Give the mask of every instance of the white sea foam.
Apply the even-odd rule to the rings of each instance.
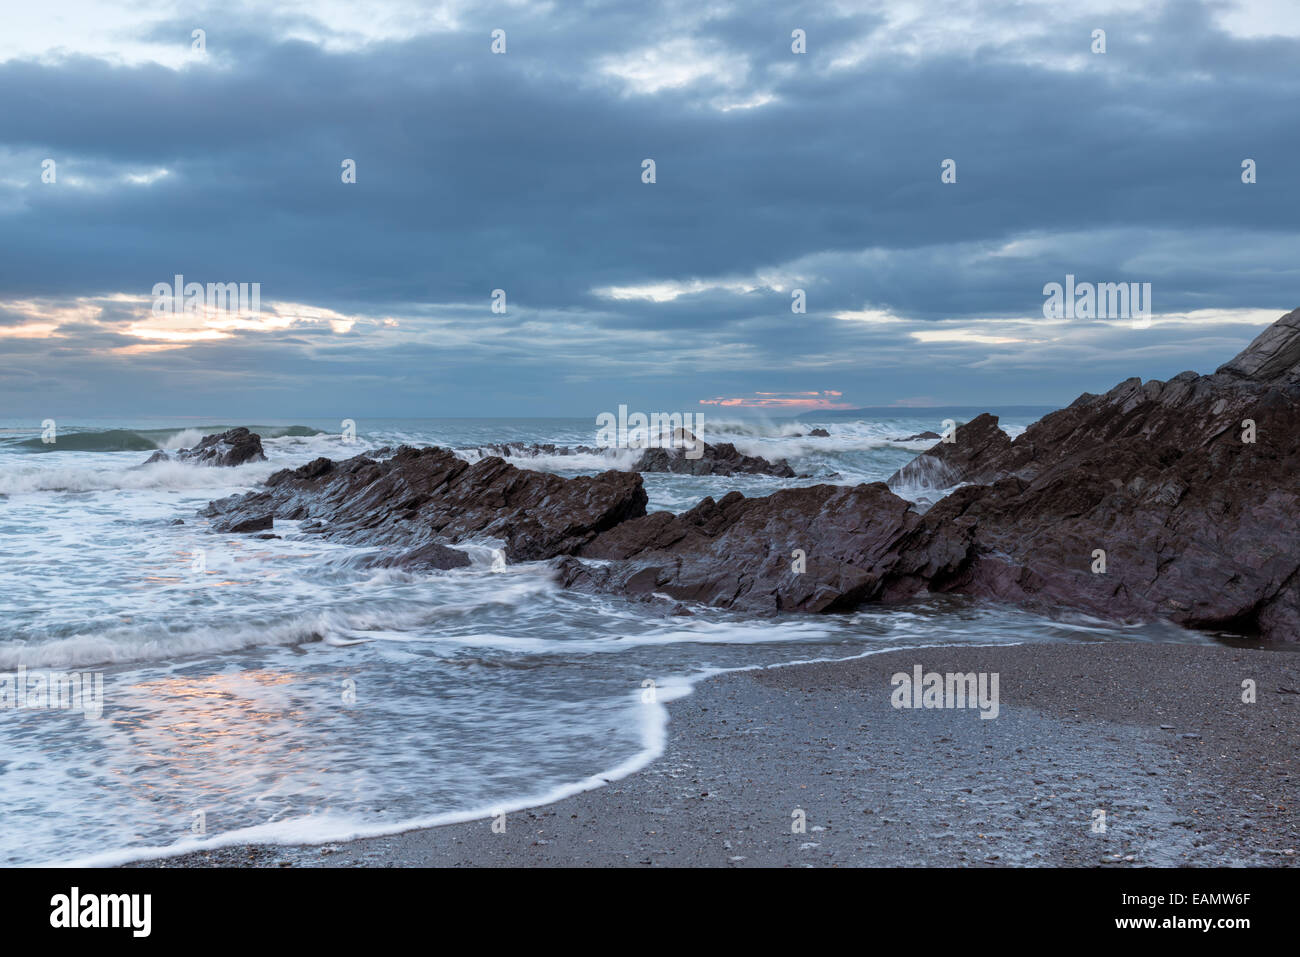
[[[486,457],[497,456],[516,467],[542,471],[569,471],[584,472],[614,470],[628,471],[645,454],[642,449],[609,448],[595,453],[577,452],[570,454],[556,454],[536,453],[526,450],[505,455],[488,448],[456,449],[455,454],[469,462],[476,462]]]
[[[191,428],[181,430],[167,437],[161,442],[159,447],[165,449],[185,449],[192,448],[200,442],[205,434],[204,430]]]
[[[251,463],[231,468],[216,468],[180,462],[160,462],[136,467],[119,465],[108,466],[66,464],[53,467],[24,463],[7,464],[0,474],[0,494],[13,495],[37,492],[80,492],[110,490],[216,489],[232,486],[255,486],[280,466],[268,462]]]

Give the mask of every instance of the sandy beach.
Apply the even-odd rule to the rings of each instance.
[[[489,819],[325,846],[233,846],[143,863],[172,867],[669,866],[747,867],[758,866],[1295,866],[1300,845],[1300,815],[1293,803],[1300,776],[1300,655],[1289,651],[1177,644],[1064,643],[895,651],[842,662],[808,664],[721,675],[698,684],[693,694],[670,704],[669,740],[664,755],[637,774],[555,803],[507,815],[503,834]],[[890,676],[920,665],[927,671],[999,675],[999,715],[990,721],[972,709],[900,709],[892,706]],[[1242,682],[1255,681],[1256,701],[1244,703]],[[1097,830],[1097,811],[1105,811],[1105,831]]]

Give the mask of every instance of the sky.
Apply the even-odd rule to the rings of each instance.
[[[100,417],[590,416],[611,410],[796,413],[863,407],[1061,405],[1127,378],[1214,371],[1278,316],[1300,305],[1300,2],[1068,2],[925,0],[892,3],[640,2],[110,3],[47,1],[9,8],[0,37],[0,420]],[[1044,286],[1076,281],[1150,283],[1151,320],[1044,318]],[[157,287],[179,274],[188,283],[259,283],[260,309],[157,313]],[[1242,182],[1244,160],[1254,160],[1255,183]]]

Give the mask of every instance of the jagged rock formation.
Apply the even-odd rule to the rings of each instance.
[[[429,543],[458,543],[478,538],[504,540],[507,556],[513,561],[538,560],[568,554],[600,532],[645,513],[646,495],[639,474],[611,470],[596,476],[567,479],[548,473],[519,469],[494,456],[470,464],[444,448],[405,448],[381,462],[361,455],[338,463],[321,457],[297,469],[277,471],[266,480],[266,489],[213,502],[204,511],[218,531],[231,530],[250,518],[269,515],[278,520],[305,520],[326,538],[356,544],[395,546],[408,554]]]
[[[1300,381],[1300,308],[1282,317],[1262,332],[1248,348],[1216,371],[1216,375],[1263,384],[1295,384]]]
[[[1300,410],[1300,312],[1285,315],[1213,376],[1184,372],[1166,382],[1129,379],[1102,396],[1086,394],[1066,408],[1047,415],[1013,442],[994,430],[995,418],[985,415],[958,429],[956,445],[937,444],[895,478],[927,459],[969,484],[936,504],[924,519],[927,550],[941,541],[965,546],[965,560],[949,571],[943,588],[1045,608],[1068,606],[1108,618],[1166,617],[1186,625],[1237,629],[1285,640],[1300,640],[1300,543],[1293,531],[1300,504],[1296,423]],[[1105,572],[1093,572],[1095,550],[1105,551]]]

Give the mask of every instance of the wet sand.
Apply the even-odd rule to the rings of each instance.
[[[909,650],[850,660],[727,674],[700,683],[693,694],[672,703],[666,753],[644,770],[602,788],[505,817],[505,833],[495,833],[489,819],[325,846],[235,846],[147,862],[140,866],[418,866],[1211,866],[1296,866],[1300,838],[1300,653],[1198,645],[1083,643]],[[926,671],[999,674],[999,716],[991,721],[968,709],[903,710],[892,707],[890,676],[920,663]],[[1257,684],[1255,703],[1242,703],[1242,680]],[[1093,831],[1097,810],[1105,811],[1105,832]],[[802,834],[795,829],[799,809],[807,819]]]

